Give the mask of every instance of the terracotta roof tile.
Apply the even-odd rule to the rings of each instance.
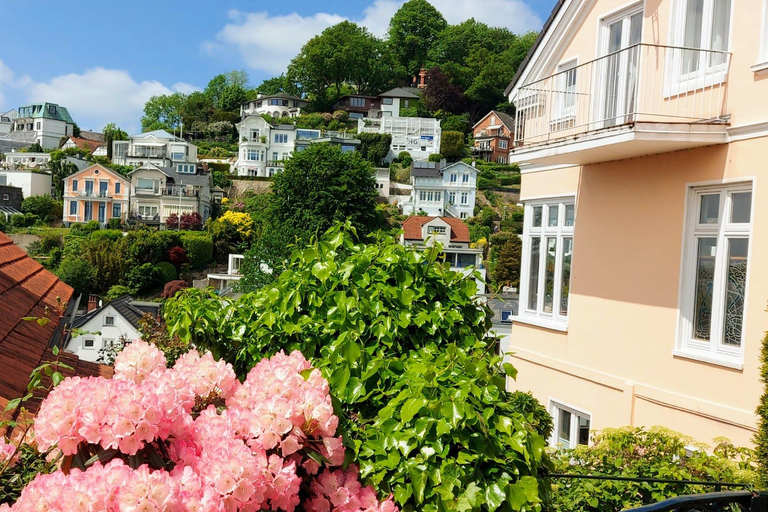
[[[459,219],[451,217],[412,216],[405,220],[403,224],[404,236],[405,240],[423,240],[422,235],[422,229],[423,225],[437,218],[439,218],[451,226],[451,241],[458,243],[470,243],[469,227]]]
[[[0,302],[3,306],[0,318],[0,412],[9,401],[25,394],[30,373],[43,362],[55,360],[50,345],[59,325],[55,311],[60,303],[65,306],[72,298],[74,290],[45,269],[18,247],[4,234],[0,232]],[[75,369],[66,371],[65,375],[96,375],[111,376],[111,367],[80,361],[76,355],[62,352],[59,357]],[[41,318],[47,316],[53,320],[44,325],[34,321],[23,320],[24,316]],[[10,419],[10,413],[0,413],[0,419]],[[36,411],[36,403],[25,404],[32,411]]]

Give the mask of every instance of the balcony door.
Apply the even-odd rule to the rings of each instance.
[[[636,103],[640,49],[639,43],[641,42],[643,13],[641,5],[620,15],[604,20],[601,37],[601,48],[603,57],[599,61],[598,71],[602,76],[603,94],[599,96],[601,101],[599,118],[602,122],[602,127],[611,127],[631,122],[634,118]]]
[[[93,203],[90,201],[86,201],[85,204],[84,217],[84,221],[88,221],[93,220]]]
[[[106,203],[104,202],[99,202],[98,205],[98,221],[103,224],[106,222]]]

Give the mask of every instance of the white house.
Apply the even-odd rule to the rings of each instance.
[[[157,130],[132,136],[126,141],[113,141],[112,163],[123,165],[129,165],[137,167],[147,163],[165,167],[173,167],[181,170],[195,167],[198,161],[198,151],[195,145],[164,130]]]
[[[439,153],[440,149],[442,131],[439,119],[408,117],[385,116],[381,118],[366,118],[358,120],[358,133],[387,133],[393,136],[387,161],[394,159],[403,151],[407,151],[414,160],[426,160],[430,155]]]
[[[479,272],[481,279],[477,280],[478,294],[484,294],[486,289],[485,285],[486,271],[482,262],[483,253],[482,249],[475,249],[470,247],[470,236],[468,226],[461,220],[449,217],[417,216],[411,216],[404,221],[401,237],[401,244],[418,248],[432,247],[436,243],[442,244],[444,259],[450,263],[451,270],[468,274],[472,272]]]
[[[13,152],[5,154],[5,166],[11,169],[17,169],[21,168],[28,169],[47,169],[51,159],[50,153],[42,152]]]
[[[285,124],[273,126],[258,114],[248,114],[241,122],[236,125],[240,138],[238,158],[235,165],[236,173],[241,176],[252,176],[269,177],[282,170],[284,163],[290,156],[294,150],[297,132],[294,126]]]
[[[73,136],[74,122],[66,108],[53,103],[43,102],[19,107],[16,117],[11,120],[10,115],[3,115],[11,121],[11,131],[2,136],[8,140],[17,140],[31,143],[38,143],[45,149],[58,148],[62,138]]]
[[[73,321],[72,327],[83,333],[71,338],[64,349],[77,355],[80,359],[94,362],[98,360],[100,350],[121,341],[131,342],[140,339],[139,322],[144,314],[149,313],[156,317],[158,305],[136,302],[130,295],[125,295],[78,318]]]
[[[378,95],[381,117],[399,117],[401,108],[410,108],[414,103],[420,99],[420,95],[416,93],[417,89],[395,88]]]
[[[244,102],[241,106],[241,117],[244,118],[250,115],[259,115],[266,114],[275,118],[289,118],[298,117],[301,113],[301,109],[307,106],[308,101],[298,97],[280,93],[275,95],[265,95],[258,93],[256,99]]]
[[[384,198],[389,198],[390,192],[390,185],[391,181],[390,176],[390,170],[387,168],[376,168],[374,171],[376,179],[376,185],[377,191],[380,196]]]
[[[403,205],[403,213],[407,215],[422,212],[431,216],[438,216],[457,217],[461,219],[472,217],[474,213],[478,172],[476,168],[463,162],[458,162],[445,166],[444,161],[439,163],[433,162],[414,162],[411,172],[411,183],[412,187],[410,202]]]
[[[46,172],[27,170],[14,170],[9,169],[5,170],[0,170],[0,185],[4,185],[22,188],[23,197],[27,197],[45,195],[51,195],[52,185],[52,177],[50,173]]]
[[[148,162],[130,173],[131,179],[129,205],[131,221],[161,226],[165,225],[167,218],[174,213],[178,215],[195,212],[199,213],[204,221],[210,216],[211,192],[212,180],[210,174],[198,172],[196,166],[161,167]]]
[[[0,136],[3,136],[11,132],[13,128],[13,124],[15,120],[18,116],[18,112],[14,109],[8,111],[0,114]]]

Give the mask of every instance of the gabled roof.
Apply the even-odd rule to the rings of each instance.
[[[463,167],[470,171],[479,172],[475,166],[474,168],[474,166],[461,161],[459,161],[448,165],[447,166],[443,168],[443,173],[444,172],[453,167]]]
[[[139,329],[139,322],[144,312],[132,304],[133,300],[131,296],[127,294],[94,310],[76,319],[72,324],[74,328],[79,328],[85,325],[92,319],[110,306],[128,322],[135,328]]]
[[[510,83],[505,90],[504,95],[508,96],[516,84],[523,72],[528,66],[533,56],[536,52],[541,44],[545,36],[549,30],[564,4],[569,0],[558,0],[558,1],[551,11],[550,15],[544,24],[542,29],[539,33],[534,43],[528,52],[525,58],[519,66]]]
[[[6,235],[0,232],[0,302],[3,306],[0,318],[0,392],[0,412],[4,409],[8,402],[25,394],[31,372],[43,362],[55,359],[50,349],[58,340],[59,321],[56,311],[65,308],[70,312],[74,290],[45,269],[41,264],[31,258]],[[78,374],[83,374],[111,376],[111,369],[91,363],[78,362],[70,365],[75,367]],[[36,321],[23,320],[25,317],[48,318],[52,320],[42,325]],[[0,419],[11,419],[11,413],[0,413]],[[61,359],[72,360],[68,355]],[[27,407],[34,412],[36,407]]]
[[[104,143],[80,137],[69,137],[65,143],[68,141],[72,141],[77,147],[93,152],[93,151]]]
[[[99,169],[101,172],[105,172],[112,175],[116,179],[118,179],[126,183],[130,182],[126,177],[109,168],[104,166],[100,164],[93,164],[64,178],[65,181],[70,180],[85,172],[95,168]]]
[[[103,133],[85,130],[80,130],[80,137],[84,139],[101,143],[105,143],[105,138]]]
[[[415,99],[419,99],[420,97],[419,95],[404,88],[397,87],[385,92],[378,95],[378,97],[389,97],[396,98]]]
[[[503,112],[492,110],[478,121],[473,127],[473,129],[483,122],[486,118],[492,114],[496,115],[500,122],[511,132],[515,131],[514,130],[515,121],[513,117]]]
[[[164,130],[160,129],[131,136],[130,139],[140,139],[153,138],[157,139],[173,141],[178,142],[187,142],[182,139],[173,135],[168,132]]]
[[[404,240],[424,240],[422,236],[422,227],[438,218],[451,226],[451,242],[462,243],[469,243],[470,239],[469,228],[463,221],[457,218],[449,217],[413,216],[407,218],[403,224],[404,236]]]

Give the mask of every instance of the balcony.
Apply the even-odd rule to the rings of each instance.
[[[187,188],[186,186],[167,186],[164,190],[162,195],[168,196],[183,197],[189,197],[191,198],[198,197],[198,191],[191,188]]]
[[[562,164],[582,165],[680,150],[728,142],[726,130],[729,122],[728,97],[728,77],[731,55],[727,52],[650,44],[637,44],[522,86],[515,95],[516,119],[515,140],[509,154],[509,163]]]
[[[104,191],[83,190],[76,194],[78,197],[89,198],[94,198],[109,199],[113,197],[112,193]]]

